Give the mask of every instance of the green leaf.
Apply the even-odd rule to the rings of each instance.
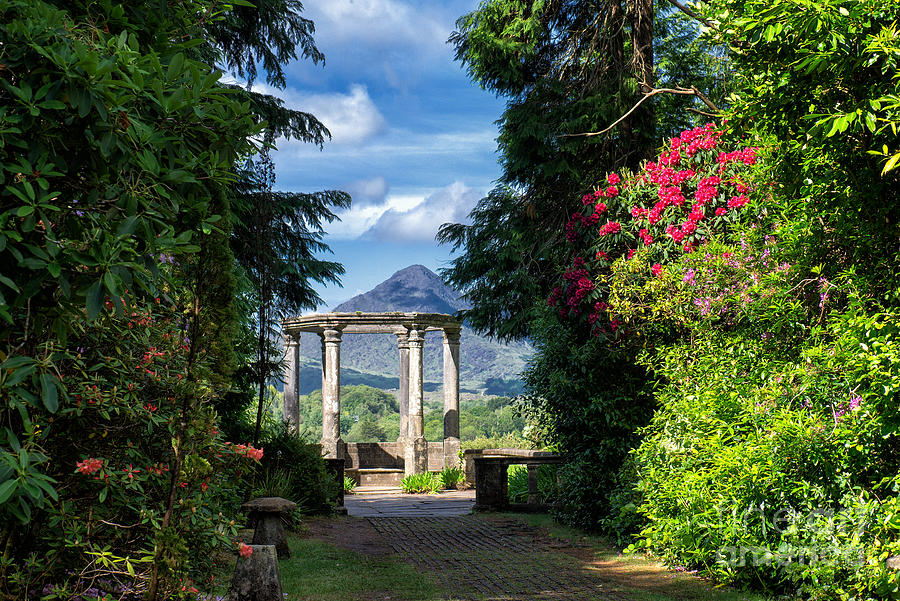
[[[184,55],[181,53],[176,53],[171,59],[167,69],[166,78],[166,82],[172,82],[176,77],[180,75],[183,69],[184,61]]]
[[[14,369],[26,365],[30,365],[35,363],[34,359],[30,357],[17,355],[7,358],[1,365],[0,363],[0,368],[5,369]]]
[[[56,412],[58,408],[58,392],[56,379],[50,373],[45,373],[41,375],[42,395],[42,401],[46,409],[52,413]]]
[[[101,281],[97,280],[89,288],[86,295],[86,306],[87,316],[89,320],[95,319],[99,314],[102,308],[104,300],[104,294]]]
[[[17,487],[17,481],[10,479],[0,484],[0,504],[2,504],[8,500]]]

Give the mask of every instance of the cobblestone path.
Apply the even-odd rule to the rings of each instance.
[[[605,580],[585,567],[581,560],[556,550],[552,541],[536,534],[537,529],[510,519],[493,519],[470,515],[455,517],[368,517],[368,521],[402,559],[436,576],[438,582],[453,601],[591,601],[624,601],[632,598],[615,583]]]

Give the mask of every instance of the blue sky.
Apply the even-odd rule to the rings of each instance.
[[[418,263],[437,271],[451,257],[449,248],[438,246],[433,237],[441,223],[463,221],[476,201],[486,194],[500,174],[496,151],[497,121],[505,103],[470,82],[462,66],[453,60],[453,49],[446,42],[458,17],[476,8],[479,1],[325,0],[304,3],[304,16],[315,21],[317,45],[327,58],[324,67],[307,61],[289,64],[286,90],[275,90],[259,84],[254,87],[283,98],[289,106],[313,113],[329,127],[334,138],[322,149],[282,139],[275,157],[278,189],[293,191],[344,189],[353,195],[353,208],[341,214],[341,222],[330,225],[327,240],[346,272],[342,287],[321,288],[322,312],[359,293],[367,291],[401,268]]]

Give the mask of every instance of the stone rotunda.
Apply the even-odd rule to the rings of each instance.
[[[295,427],[299,422],[298,393],[299,389],[300,337],[303,333],[319,335],[322,347],[322,450],[327,458],[347,458],[347,445],[340,437],[340,347],[342,334],[370,334],[391,333],[398,339],[399,370],[400,442],[403,450],[403,468],[406,474],[426,472],[435,461],[429,462],[429,445],[424,436],[423,399],[424,395],[423,364],[425,333],[429,331],[443,331],[444,434],[440,467],[457,465],[459,447],[459,352],[461,321],[451,315],[428,313],[402,313],[398,312],[368,313],[355,312],[318,314],[284,319],[282,323],[286,356],[286,378],[284,392],[284,418]]]

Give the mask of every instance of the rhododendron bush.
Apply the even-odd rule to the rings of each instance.
[[[803,214],[771,177],[765,149],[730,144],[728,135],[710,125],[681,133],[638,172],[613,174],[580,200],[583,209],[570,216],[565,232],[571,253],[570,264],[547,302],[566,326],[586,330],[615,356],[629,357],[655,385],[654,412],[623,469],[599,525],[635,535],[635,549],[651,552],[677,565],[701,569],[718,580],[821,598],[897,598],[898,575],[884,566],[884,558],[900,551],[900,507],[896,432],[900,423],[900,313],[871,295],[864,278],[810,261]],[[622,406],[606,401],[603,414],[624,424]],[[615,364],[608,359],[594,369],[608,372]],[[586,416],[598,403],[576,409]],[[618,365],[623,380],[634,374]]]
[[[235,482],[251,476],[265,450],[223,440],[211,404],[217,392],[196,375],[206,371],[190,336],[190,322],[185,313],[163,303],[135,306],[120,319],[109,303],[96,321],[75,320],[67,349],[52,349],[62,388],[59,394],[67,399],[53,415],[35,413],[28,441],[7,433],[12,445],[36,444],[45,452],[45,468],[52,478],[51,501],[33,510],[29,484],[8,491],[7,519],[29,520],[37,539],[29,544],[45,549],[44,555],[24,565],[2,565],[8,588],[38,592],[45,598],[71,598],[97,591],[125,597],[144,594],[155,568],[167,595],[202,588],[209,583],[192,581],[209,574],[215,549],[235,549],[236,525],[233,518],[241,501]],[[76,574],[66,568],[80,566]]]
[[[764,199],[757,167],[758,147],[740,147],[729,151],[722,140],[723,132],[709,124],[682,133],[669,141],[656,160],[649,162],[637,173],[610,174],[602,185],[581,199],[583,210],[573,213],[566,226],[565,236],[574,250],[571,268],[564,273],[562,284],[554,289],[547,302],[564,318],[586,317],[595,335],[615,333],[622,323],[610,311],[608,273],[617,260],[633,260],[640,250],[640,260],[648,264],[646,277],[660,277],[666,262],[682,254],[692,252],[704,244],[726,233],[729,226],[739,222],[750,203],[750,195]]]

